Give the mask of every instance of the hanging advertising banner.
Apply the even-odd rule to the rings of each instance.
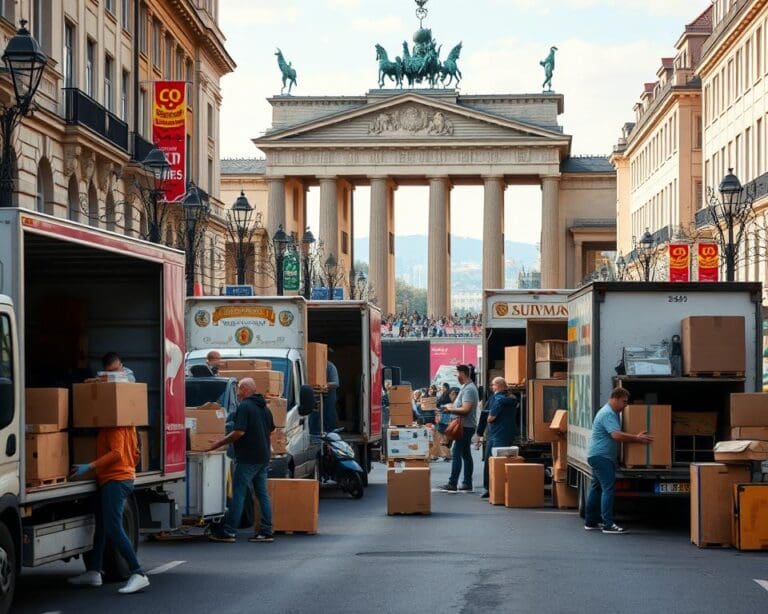
[[[698,262],[698,280],[701,282],[717,282],[719,279],[719,252],[718,245],[714,243],[700,243],[698,246],[698,252],[697,256]]]
[[[687,244],[675,244],[673,243],[669,245],[669,282],[681,282],[685,283],[690,281],[690,246]]]
[[[294,252],[290,251],[283,257],[283,290],[289,292],[297,292],[300,287],[299,262],[298,258]]]
[[[176,202],[182,199],[186,191],[186,118],[187,114],[186,95],[186,81],[155,81],[154,86],[152,117],[152,139],[156,147],[165,154],[170,164],[170,170],[168,176],[162,184],[167,202]]]

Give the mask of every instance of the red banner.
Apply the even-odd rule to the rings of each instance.
[[[170,173],[163,183],[166,200],[170,202],[175,202],[182,199],[186,191],[186,118],[187,114],[186,95],[186,81],[156,81],[154,87],[152,122],[152,138],[155,146],[164,152],[170,164]]]
[[[698,246],[698,280],[701,282],[717,282],[719,279],[719,252],[718,245],[713,243],[700,243]]]
[[[669,244],[669,282],[690,282],[690,246],[686,244]]]
[[[430,381],[434,379],[441,367],[444,373],[450,374],[455,378],[455,366],[462,364],[472,364],[477,367],[478,347],[477,343],[472,344],[458,343],[430,343]]]

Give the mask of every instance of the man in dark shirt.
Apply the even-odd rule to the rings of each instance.
[[[212,541],[235,543],[249,484],[253,483],[254,490],[261,509],[261,523],[260,530],[248,540],[252,542],[273,542],[271,502],[267,490],[268,469],[271,455],[270,433],[275,429],[272,415],[261,395],[257,393],[254,379],[244,378],[239,382],[238,391],[239,404],[237,409],[233,431],[223,439],[212,446],[208,452],[233,443],[235,463],[232,497],[222,530],[209,535]]]
[[[490,383],[494,394],[488,401],[487,428],[484,473],[484,483],[485,491],[482,497],[487,499],[489,495],[489,459],[492,455],[492,448],[510,446],[518,435],[519,407],[517,399],[507,394],[507,383],[503,378],[497,377]]]

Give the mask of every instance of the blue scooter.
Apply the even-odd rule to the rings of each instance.
[[[322,435],[323,449],[321,458],[320,477],[322,482],[332,480],[338,484],[340,488],[354,499],[362,498],[364,493],[363,478],[364,472],[360,464],[356,461],[353,448],[337,434],[344,429],[340,428]]]

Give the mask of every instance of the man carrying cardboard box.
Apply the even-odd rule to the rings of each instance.
[[[240,399],[232,432],[205,451],[209,452],[234,443],[235,467],[233,477],[233,488],[231,502],[228,507],[223,529],[208,536],[211,541],[231,543],[235,543],[249,484],[252,484],[261,509],[261,526],[259,531],[247,541],[261,543],[274,542],[271,503],[267,488],[268,468],[271,455],[270,435],[275,428],[272,415],[263,397],[256,392],[256,384],[252,378],[244,378],[238,384],[238,398]]]
[[[489,459],[492,455],[493,448],[511,446],[518,433],[519,403],[515,397],[508,396],[506,379],[497,376],[491,383],[491,388],[494,393],[488,404],[488,434],[485,451],[484,476],[484,492],[481,498],[489,498]]]
[[[619,453],[619,443],[635,443],[650,444],[654,439],[644,431],[635,435],[622,432],[619,415],[629,403],[630,394],[625,388],[617,387],[611,393],[609,400],[595,415],[588,451],[588,462],[593,472],[590,488],[587,499],[584,529],[589,530],[600,530],[607,534],[623,534],[626,530],[613,522],[614,492],[616,469]]]

